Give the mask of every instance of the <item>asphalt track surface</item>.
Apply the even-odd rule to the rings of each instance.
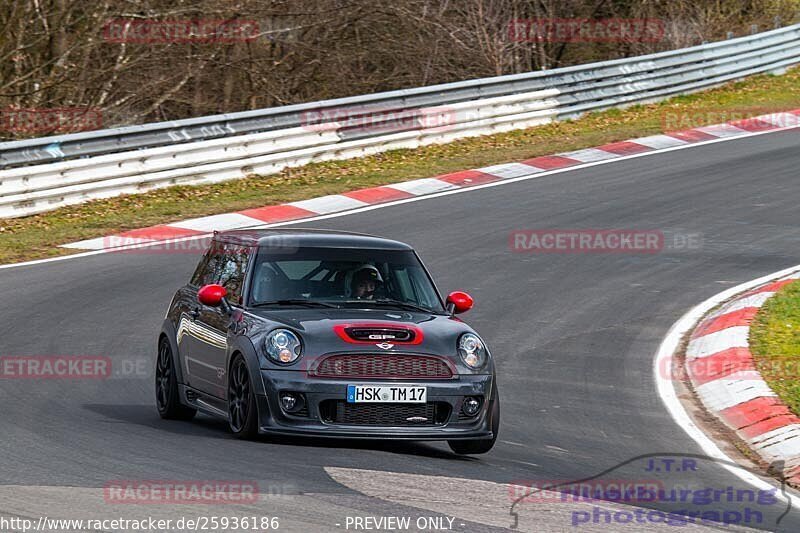
[[[228,436],[225,423],[201,415],[191,422],[160,421],[154,406],[152,376],[155,336],[173,291],[194,271],[196,254],[112,253],[1,270],[0,355],[105,355],[113,359],[115,376],[105,380],[0,379],[0,516],[81,515],[127,513],[220,514],[219,508],[110,505],[102,500],[102,487],[111,480],[258,480],[267,502],[246,511],[280,515],[283,530],[344,530],[347,516],[455,516],[456,531],[495,531],[512,524],[511,499],[503,488],[513,480],[577,480],[604,473],[603,479],[626,480],[662,479],[667,484],[703,489],[747,488],[740,479],[710,461],[697,460],[698,470],[646,473],[643,454],[703,454],[696,443],[674,423],[656,392],[652,370],[654,353],[670,326],[689,308],[727,287],[797,264],[800,136],[793,130],[643,157],[329,219],[303,225],[368,232],[405,241],[416,247],[443,292],[465,289],[476,299],[475,308],[464,317],[485,337],[497,360],[503,421],[498,442],[491,454],[473,458],[455,457],[443,443],[383,443],[272,439],[245,443]],[[515,229],[636,229],[702,236],[701,245],[692,249],[666,249],[657,254],[521,254],[510,251],[509,234]],[[591,530],[572,526],[563,503],[518,505],[529,509],[517,525],[524,530]],[[764,521],[749,526],[771,530],[800,531],[800,509],[794,509],[776,526],[783,504],[764,509]],[[744,511],[745,503],[723,502],[704,507]],[[494,490],[498,501],[479,510],[481,497]],[[643,525],[614,525],[614,530],[648,529]],[[647,506],[662,509],[687,508],[662,502]]]

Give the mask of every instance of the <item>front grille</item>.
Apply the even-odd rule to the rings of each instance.
[[[449,366],[442,360],[435,357],[412,355],[398,355],[354,354],[350,355],[338,355],[330,356],[321,361],[314,373],[315,376],[337,378],[341,377],[362,378],[408,378],[441,379],[451,378],[453,374]]]
[[[445,402],[430,402],[423,404],[367,403],[349,403],[339,400],[327,400],[320,403],[320,415],[323,422],[348,425],[371,426],[388,426],[397,427],[442,425],[448,420],[450,413],[450,405]]]

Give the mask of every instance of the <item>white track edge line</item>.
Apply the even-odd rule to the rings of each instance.
[[[660,365],[671,364],[672,357],[680,345],[682,339],[698,322],[711,309],[740,293],[781,277],[800,271],[800,264],[735,286],[713,296],[691,309],[672,326],[659,347],[654,360],[654,373],[658,393],[673,419],[702,449],[710,457],[736,464],[736,462],[722,451],[716,443],[692,421],[678,397],[671,379],[659,372]],[[762,490],[774,489],[775,486],[745,469],[722,463],[723,467],[744,481]],[[800,496],[789,493],[784,494],[777,491],[776,496],[785,501],[787,495],[792,504],[800,507]]]
[[[424,195],[356,208],[348,210],[289,221],[262,224],[253,226],[249,229],[276,227],[305,223],[359,213],[381,208],[387,207],[455,194],[504,185],[521,181],[540,178],[551,175],[658,154],[719,143],[733,141],[796,129],[800,129],[800,124],[757,132],[749,132],[743,135],[713,139],[684,145],[652,150],[636,154],[626,155],[610,159],[580,164],[531,174],[468,187],[462,187]],[[23,262],[0,265],[0,270],[86,257],[125,250],[199,239],[207,237],[209,233],[174,239],[168,239],[120,247],[89,251],[80,253]],[[556,156],[559,154],[551,154],[548,156]],[[628,141],[635,142],[636,138]],[[113,237],[108,235],[104,237]]]

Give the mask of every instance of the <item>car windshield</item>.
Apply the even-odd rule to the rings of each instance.
[[[440,313],[444,310],[431,280],[413,251],[401,250],[305,248],[263,248],[258,252],[251,281],[250,302],[251,306],[357,307],[393,308],[405,310],[420,310]]]

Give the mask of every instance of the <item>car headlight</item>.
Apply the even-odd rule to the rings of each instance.
[[[461,358],[467,366],[473,369],[481,368],[485,363],[487,358],[485,346],[483,342],[477,335],[470,333],[466,333],[461,335],[458,341],[458,352]]]
[[[295,362],[300,356],[302,351],[302,344],[298,336],[290,330],[284,329],[276,329],[269,333],[265,339],[265,349],[268,356],[275,362],[282,364],[287,364]]]

